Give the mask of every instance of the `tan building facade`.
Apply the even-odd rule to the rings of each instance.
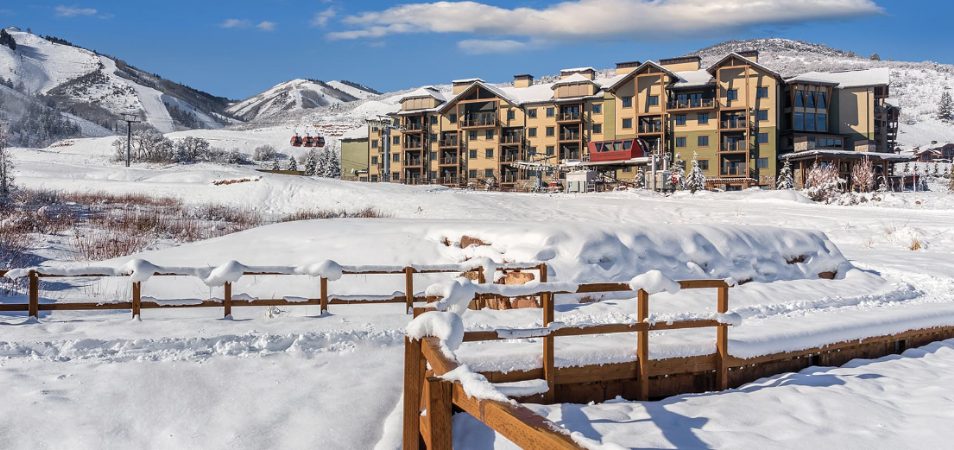
[[[510,86],[491,85],[480,79],[455,80],[449,93],[430,86],[409,93],[400,100],[400,110],[391,115],[391,126],[369,125],[367,180],[515,190],[526,189],[538,182],[557,182],[569,171],[584,168],[598,171],[606,181],[630,182],[640,168],[647,172],[650,156],[656,154],[659,166],[696,159],[713,188],[772,187],[779,169],[779,158],[783,153],[834,146],[884,152],[892,149],[897,130],[897,109],[889,106],[887,77],[868,73],[808,74],[787,80],[758,61],[758,52],[731,53],[705,68],[697,56],[618,64],[615,72],[601,74],[589,67],[562,70],[557,80],[537,84],[531,75],[517,75]]]

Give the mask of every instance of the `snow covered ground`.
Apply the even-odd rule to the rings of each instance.
[[[122,167],[110,161],[112,138],[75,140],[72,146],[15,150],[17,184],[32,188],[173,196],[193,204],[218,203],[252,208],[264,214],[278,215],[305,209],[360,209],[372,206],[391,218],[312,221],[273,225],[205,241],[135,255],[160,264],[217,265],[233,259],[248,264],[297,264],[330,258],[346,264],[442,263],[483,255],[516,261],[545,260],[552,266],[551,281],[625,281],[660,260],[670,265],[656,268],[684,277],[700,269],[671,262],[714,254],[711,276],[745,278],[745,274],[716,270],[722,262],[733,270],[747,266],[754,281],[732,289],[729,307],[743,317],[743,325],[730,330],[730,352],[741,357],[934,324],[954,324],[954,234],[954,197],[934,186],[935,192],[890,194],[882,201],[856,206],[818,205],[793,192],[682,193],[669,197],[643,192],[559,195],[459,191],[439,187],[366,184],[258,173],[249,168],[212,165]],[[317,307],[291,307],[275,315],[258,308],[236,309],[233,321],[220,320],[220,310],[143,311],[143,321],[129,321],[128,313],[59,312],[42,316],[40,324],[25,324],[23,315],[0,315],[0,384],[14,386],[0,406],[0,439],[8,447],[265,447],[304,448],[320,442],[327,448],[392,448],[401,378],[402,338],[407,319],[402,305],[333,306],[331,316],[317,317]],[[673,405],[692,405],[692,420],[662,415],[662,431],[648,432],[647,441],[626,440],[643,435],[594,426],[600,434],[627,446],[684,446],[699,442],[730,447],[766,445],[775,433],[770,412],[783,397],[802,411],[851,426],[855,419],[831,407],[822,412],[793,396],[822,389],[766,384],[759,399],[750,387],[729,394],[681,397],[664,403],[565,406],[577,417],[611,407],[617,422],[673,411]],[[467,344],[459,350],[464,360],[480,369],[526,368],[538,363],[539,343]],[[598,337],[559,339],[556,354],[560,365],[631,359],[634,344]],[[572,323],[633,321],[634,302],[623,297],[582,304],[560,297],[556,320]],[[98,285],[68,279],[44,291],[46,300],[113,299],[127,283],[120,278]],[[712,352],[712,333],[681,332],[654,334],[653,357]],[[253,295],[315,295],[317,282],[305,276],[276,280],[248,277],[237,284],[237,292]],[[715,304],[711,292],[655,296],[652,311],[660,319],[686,313],[707,314]],[[469,312],[463,317],[468,328],[535,326],[540,324],[539,310]],[[332,293],[387,293],[404,288],[400,277],[354,277],[331,283]],[[286,134],[279,127],[256,131],[212,130],[201,136],[230,141],[245,152]],[[158,297],[202,297],[221,294],[193,279],[176,284],[150,279],[143,294]],[[747,433],[700,436],[685,429],[690,425],[717,432],[728,409],[758,411],[741,419]],[[788,272],[778,258],[786,247],[817,253],[800,272]],[[31,251],[45,258],[63,260],[57,239],[38,240]],[[493,246],[465,249],[440,243],[466,234],[482,237]],[[883,380],[885,390],[900,389],[887,373],[877,380],[836,375],[848,384]],[[818,280],[817,273],[827,263],[842,267],[837,280]],[[947,380],[924,368],[924,393]],[[261,175],[258,181],[216,186],[212,181]],[[951,406],[950,397],[936,396],[934,410]],[[490,442],[486,432],[474,430],[474,445]],[[801,430],[827,423],[813,418],[792,429]],[[867,394],[866,387],[844,387],[846,396]],[[441,277],[418,280],[418,291]],[[765,248],[764,260],[745,249]],[[795,445],[788,437],[779,435],[779,445]],[[910,419],[925,428],[933,422]],[[101,263],[118,266],[125,258]]]
[[[603,444],[604,448],[885,448],[948,448],[953,434],[949,425],[954,419],[954,390],[954,340],[947,340],[875,360],[853,360],[841,368],[811,367],[802,371],[763,379],[725,392],[675,396],[659,402],[612,401],[595,405],[566,404],[556,405],[528,405],[531,409],[564,427]],[[454,417],[454,449],[514,449],[519,448],[467,415],[460,414]]]

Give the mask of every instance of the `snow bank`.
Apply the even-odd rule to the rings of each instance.
[[[634,290],[642,290],[651,295],[663,292],[674,294],[678,293],[681,287],[678,282],[668,278],[658,270],[652,270],[639,275],[630,280],[630,287]]]
[[[457,359],[454,352],[458,349],[463,341],[464,333],[464,326],[459,314],[453,312],[435,311],[429,311],[413,319],[405,329],[407,337],[413,340],[419,340],[425,337],[437,337],[441,345],[441,350],[447,358],[456,361]]]

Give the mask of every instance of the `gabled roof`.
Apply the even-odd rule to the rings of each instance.
[[[890,80],[890,70],[887,68],[874,68],[872,69],[854,70],[835,72],[808,72],[788,79],[789,82],[816,82],[832,84],[844,88],[888,85]]]
[[[674,83],[674,87],[679,88],[684,88],[705,87],[714,82],[713,76],[707,70],[701,69],[700,70],[690,71],[680,71],[674,73],[679,79]]]
[[[609,91],[614,91],[634,77],[643,70],[648,67],[652,67],[657,69],[670,76],[672,80],[677,80],[678,76],[673,72],[658,64],[652,61],[647,61],[629,73],[615,81],[616,82],[605,88]]]
[[[706,70],[713,75],[718,67],[727,60],[734,57],[743,60],[748,64],[752,66],[768,73],[778,79],[782,79],[782,76],[777,72],[770,68],[743,56],[735,52],[731,52],[712,65]]]
[[[558,87],[563,85],[576,84],[593,84],[598,86],[598,84],[588,78],[584,76],[579,73],[574,73],[574,74],[563,78],[555,82],[551,85],[551,89],[554,89]]]
[[[444,104],[437,108],[437,111],[442,113],[447,111],[449,107],[457,103],[457,101],[465,95],[472,91],[476,86],[487,90],[491,92],[496,96],[515,106],[521,103],[513,98],[501,89],[495,86],[489,84],[480,79],[476,79],[468,87],[456,95],[447,100]],[[456,84],[459,81],[455,81]]]

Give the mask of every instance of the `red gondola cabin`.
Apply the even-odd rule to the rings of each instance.
[[[636,139],[593,142],[588,142],[589,160],[593,162],[627,161],[636,158],[648,156],[644,146],[640,140]]]

